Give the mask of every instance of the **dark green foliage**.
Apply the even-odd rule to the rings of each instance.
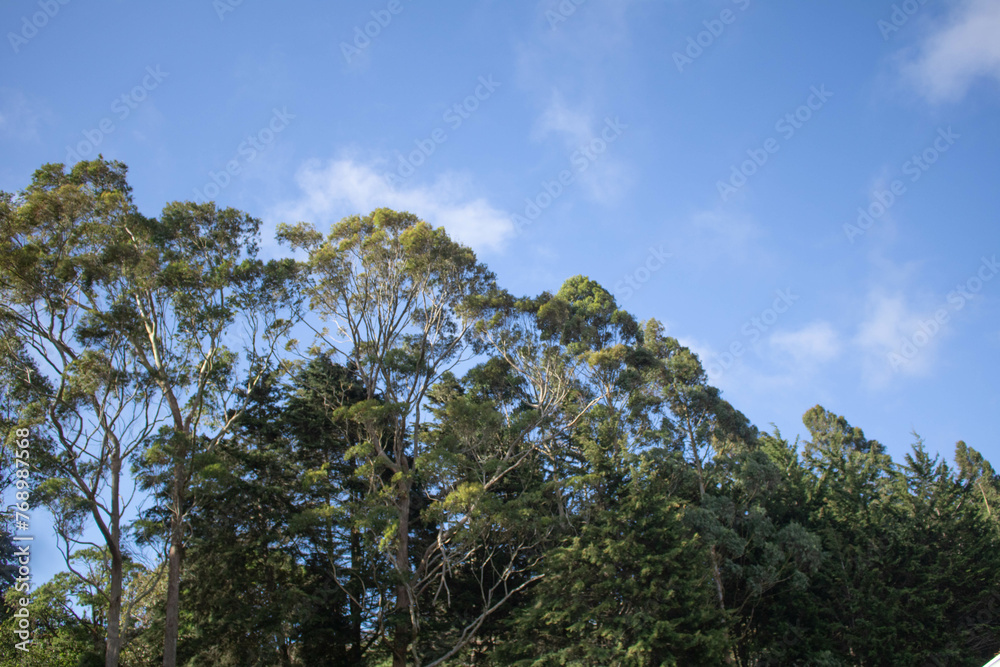
[[[188,554],[188,572],[181,605],[197,619],[181,642],[179,654],[185,664],[254,665],[359,665],[365,649],[358,608],[351,604],[347,591],[360,600],[368,593],[357,585],[368,578],[370,556],[361,552],[361,540],[352,541],[352,531],[345,509],[357,487],[352,465],[343,457],[355,436],[347,422],[334,416],[363,397],[350,373],[321,356],[309,362],[287,388],[269,380],[256,388],[247,409],[235,425],[233,436],[201,460],[191,521],[193,535]]]
[[[714,590],[704,568],[703,550],[684,520],[686,503],[678,492],[688,474],[678,460],[659,451],[635,461],[632,479],[615,506],[601,510],[548,554],[541,570],[543,577],[512,621],[514,634],[498,651],[495,664],[544,665],[601,665],[630,666],[720,664],[726,651],[723,616],[713,603]]]

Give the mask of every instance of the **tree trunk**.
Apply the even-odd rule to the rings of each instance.
[[[119,550],[112,550],[111,557],[111,565],[107,630],[105,653],[105,667],[118,667],[121,645],[120,621],[122,604],[123,570],[123,559]]]
[[[411,604],[407,582],[410,573],[408,548],[409,526],[410,496],[409,482],[405,478],[400,481],[400,496],[398,500],[399,522],[397,551],[396,556],[396,568],[400,581],[396,587],[396,600],[395,609],[397,616],[394,630],[393,645],[393,667],[406,667],[408,651],[413,631],[409,612]]]
[[[168,556],[168,581],[166,605],[163,667],[177,667],[177,645],[179,630],[179,592],[181,568],[183,553],[183,503],[184,489],[180,462],[184,458],[175,458],[175,470],[171,522],[170,545]]]
[[[171,530],[171,544],[168,557],[168,584],[166,608],[164,652],[163,667],[176,667],[176,656],[179,622],[179,586],[181,561],[180,526]]]
[[[353,664],[361,664],[362,658],[362,627],[361,608],[359,602],[364,593],[363,586],[358,575],[356,574],[353,581],[357,582],[357,586],[350,586],[356,591],[350,600],[351,632],[352,646],[350,657]],[[355,573],[360,573],[362,566],[362,557],[359,530],[351,527],[351,567]]]
[[[113,438],[111,489],[112,494],[110,524],[111,539],[109,544],[110,570],[109,604],[108,608],[105,649],[105,667],[118,667],[121,648],[121,624],[123,573],[123,558],[121,548],[121,507],[120,486],[122,457],[119,440]]]

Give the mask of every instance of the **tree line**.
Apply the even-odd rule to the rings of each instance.
[[[30,503],[50,511],[67,570],[30,590],[31,650],[15,649],[17,592],[12,527],[5,523],[0,541],[5,557],[2,664],[54,666],[345,665],[629,665],[980,665],[1000,651],[1000,477],[978,451],[959,441],[953,464],[929,452],[917,434],[902,462],[844,418],[816,405],[802,417],[809,439],[790,442],[777,431],[762,432],[711,385],[699,359],[653,320],[638,322],[601,285],[581,275],[535,297],[510,294],[472,251],[412,214],[383,209],[346,218],[323,233],[307,222],[278,226],[285,257],[260,258],[260,219],[213,203],[172,202],[154,219],[137,211],[124,164],[103,160],[42,166],[21,193],[0,193],[0,419],[3,423],[3,489],[17,485],[15,433],[29,431]]]

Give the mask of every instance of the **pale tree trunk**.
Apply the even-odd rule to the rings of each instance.
[[[407,579],[410,572],[408,539],[409,535],[409,516],[410,504],[409,483],[405,478],[399,482],[400,490],[400,496],[398,500],[399,522],[396,562],[397,574],[403,579],[397,584],[395,609],[399,617],[394,628],[393,647],[393,667],[406,667],[410,643],[412,639],[412,625],[410,617],[410,608],[411,604]],[[406,462],[404,457],[401,461]]]
[[[180,542],[180,526],[171,529],[171,541],[168,558],[168,588],[167,592],[165,630],[163,667],[176,667],[176,656],[179,622],[179,590],[182,546]]]
[[[355,594],[350,596],[351,633],[352,639],[351,659],[356,664],[361,664],[362,658],[362,612],[359,601],[364,593],[362,586],[358,585]],[[357,528],[351,527],[351,566],[355,573],[361,572],[363,567],[361,553],[360,534]],[[355,577],[356,582],[359,577]]]
[[[120,450],[116,439],[112,467],[111,533],[112,539],[109,551],[110,559],[110,581],[107,632],[105,651],[105,667],[118,667],[121,648],[121,622],[123,575],[123,558],[121,550],[120,505],[120,475],[121,461]]]
[[[176,667],[177,661],[176,655],[179,630],[179,593],[181,569],[183,554],[183,506],[184,488],[180,460],[175,458],[174,487],[172,493],[172,510],[170,540],[168,556],[168,580],[166,605],[163,667]]]
[[[122,605],[123,571],[123,561],[120,551],[111,553],[111,569],[107,633],[105,652],[105,667],[118,667],[121,647],[121,625],[120,621]]]

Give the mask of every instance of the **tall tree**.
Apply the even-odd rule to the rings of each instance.
[[[299,266],[291,259],[263,261],[257,258],[260,220],[234,209],[219,209],[213,204],[173,203],[166,206],[159,220],[149,225],[143,235],[134,234],[133,246],[148,258],[136,280],[140,286],[132,301],[120,308],[131,323],[130,338],[139,366],[157,387],[165,404],[167,424],[145,453],[146,485],[160,491],[169,514],[168,573],[163,667],[175,667],[179,617],[181,567],[183,559],[186,517],[196,500],[190,493],[199,455],[213,451],[245,409],[253,390],[272,368],[282,368],[277,355],[281,341],[299,317],[299,302],[293,281]]]
[[[107,596],[106,665],[117,665],[121,646],[120,621],[126,552],[123,519],[131,499],[123,467],[159,424],[158,401],[153,387],[139,366],[136,350],[129,340],[130,321],[121,308],[136,295],[131,277],[142,257],[130,248],[131,234],[146,223],[134,208],[123,164],[98,161],[79,164],[68,174],[61,165],[47,165],[35,172],[31,185],[17,196],[0,195],[0,324],[5,330],[5,366],[17,368],[22,426],[32,426],[33,463],[47,478],[35,496],[52,507],[69,566],[88,518],[99,532],[110,559],[110,583],[100,593]]]
[[[326,239],[308,225],[283,228],[281,233],[294,247],[307,249],[314,279],[310,287],[313,308],[335,322],[343,343],[333,345],[364,387],[366,401],[353,410],[352,418],[365,428],[365,441],[351,452],[362,461],[369,481],[369,510],[373,515],[390,511],[382,525],[384,550],[390,555],[397,579],[394,605],[385,625],[392,630],[386,640],[396,666],[405,665],[411,653],[418,663],[421,659],[415,645],[420,631],[417,591],[421,584],[411,558],[411,506],[415,475],[425,448],[421,439],[424,403],[431,387],[443,373],[459,362],[468,348],[467,334],[472,321],[461,316],[466,296],[486,289],[493,278],[469,251],[411,215],[381,209],[368,216],[347,218],[335,226]]]
[[[535,447],[528,437],[548,415],[539,405],[554,406],[551,396],[565,390],[528,383],[536,399],[528,411],[506,412],[500,427],[466,432],[461,440],[431,428],[427,404],[436,385],[446,385],[451,370],[474,354],[473,329],[487,312],[496,313],[514,302],[495,291],[494,278],[469,250],[411,214],[380,209],[367,216],[345,218],[325,238],[308,225],[284,226],[281,235],[295,247],[307,250],[313,279],[309,287],[313,308],[335,324],[339,339],[323,336],[363,386],[366,400],[350,409],[350,418],[362,428],[363,440],[351,452],[368,484],[357,516],[366,526],[382,533],[380,548],[392,564],[395,580],[392,607],[379,614],[375,624],[385,628],[385,645],[397,667],[408,663],[436,665],[448,660],[473,639],[485,620],[529,582],[517,578],[524,553],[538,537],[508,533],[512,541],[501,550],[486,537],[506,524],[508,531],[518,527],[505,520],[500,490],[506,477],[529,459]],[[448,578],[477,562],[482,590],[477,610],[448,646],[428,646],[421,629],[433,606],[449,604]],[[499,314],[477,332],[503,330],[506,317]],[[465,397],[440,397],[439,404],[471,407]],[[530,315],[532,332],[538,329],[534,313]]]
[[[673,338],[665,335],[661,323],[651,319],[644,326],[643,346],[651,361],[648,365],[645,389],[647,408],[653,416],[652,424],[669,448],[682,454],[692,467],[697,485],[698,502],[712,513],[717,513],[715,506],[724,501],[709,493],[717,481],[714,462],[717,454],[744,451],[753,445],[757,434],[744,415],[721,398],[719,390],[711,386],[697,356]],[[716,537],[707,541],[708,555],[718,608],[725,614],[727,610],[723,572],[724,557],[721,551],[718,538],[729,534],[721,529]],[[731,652],[726,659],[727,663],[735,662]]]

